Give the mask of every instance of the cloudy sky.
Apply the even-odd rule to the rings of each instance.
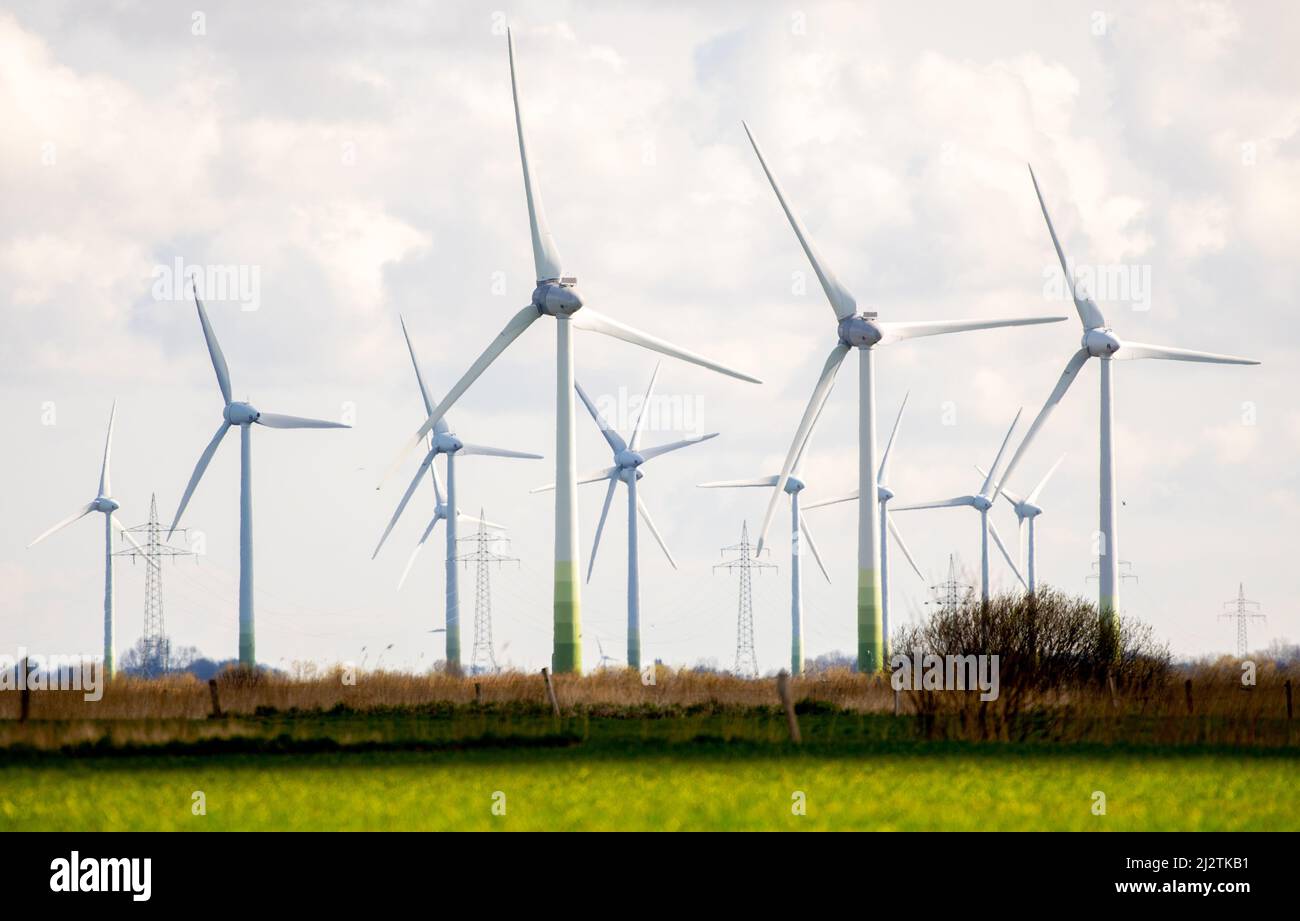
[[[650,463],[641,490],[679,564],[674,572],[647,538],[641,546],[645,653],[675,663],[735,661],[736,579],[711,567],[765,507],[765,493],[696,490],[699,481],[774,473],[834,336],[833,317],[744,137],[746,118],[827,260],[861,305],[893,320],[1063,314],[1068,323],[899,344],[878,354],[882,430],[911,392],[891,485],[901,501],[972,492],[1018,406],[1036,413],[1080,337],[1071,305],[1053,296],[1054,258],[1024,163],[1033,162],[1070,258],[1137,284],[1098,293],[1112,328],[1131,339],[1258,357],[1256,368],[1134,361],[1116,368],[1117,475],[1125,604],[1182,655],[1231,650],[1235,634],[1217,615],[1240,581],[1269,615],[1251,639],[1299,638],[1297,332],[1300,235],[1300,21],[1278,3],[1038,4],[529,4],[320,4],[203,3],[203,13],[158,2],[7,2],[0,24],[0,373],[7,413],[0,565],[0,653],[100,651],[103,526],[91,518],[28,550],[30,539],[94,496],[109,405],[119,400],[113,483],[126,522],[143,522],[153,493],[166,521],[219,418],[222,405],[192,304],[165,291],[172,266],[242,266],[257,295],[208,303],[239,397],[270,411],[354,420],[352,431],[256,431],[254,439],[258,655],[265,662],[357,660],[393,644],[384,663],[424,668],[442,653],[441,540],[434,542],[400,594],[394,585],[432,507],[422,491],[377,561],[369,556],[401,489],[374,485],[423,414],[397,320],[405,315],[435,391],[446,389],[530,295],[533,268],[511,106],[504,26],[516,29],[526,120],[553,231],[589,305],[764,378],[759,387],[665,360],[659,391],[676,404],[647,442],[718,430],[720,438]],[[528,491],[553,479],[554,331],[540,323],[461,400],[450,420],[463,439],[547,454],[547,462],[470,458],[458,466],[463,504],[509,526],[517,564],[493,572],[494,630],[500,660],[535,669],[549,661],[552,498]],[[1086,594],[1097,508],[1097,368],[1090,364],[1016,474],[1022,491],[1068,451],[1044,496],[1038,546],[1041,579]],[[236,653],[238,446],[226,441],[184,516],[205,553],[165,569],[165,621],[174,641],[222,658]],[[807,653],[854,648],[855,509],[847,504],[808,515],[834,581],[806,572]],[[958,509],[897,516],[927,580],[895,567],[897,618],[917,617],[953,553],[970,572],[978,558],[977,517]],[[617,503],[583,604],[587,659],[623,654],[626,515]],[[824,414],[805,470],[809,502],[856,486],[856,371],[848,367]],[[656,359],[629,344],[578,334],[578,380],[609,407],[642,390]],[[788,654],[788,553],[780,539],[754,594],[759,665],[777,668]],[[141,633],[143,568],[122,560],[118,570],[119,650]],[[579,469],[606,466],[609,453],[590,419],[578,417]],[[580,545],[587,556],[603,490],[583,490]],[[465,654],[472,643],[472,570],[463,576]]]

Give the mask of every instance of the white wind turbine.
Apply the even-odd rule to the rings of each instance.
[[[1221,354],[1168,347],[1120,339],[1112,331],[1094,300],[1073,278],[1031,166],[1031,179],[1070,293],[1083,327],[1081,347],[1068,361],[1058,382],[1010,460],[1001,478],[1007,481],[1034,438],[1088,360],[1095,357],[1100,359],[1100,430],[1099,525],[1097,539],[1099,575],[1099,613],[1110,623],[1119,613],[1118,549],[1114,488],[1113,401],[1112,361],[1128,359],[1154,359],[1240,365],[1258,365],[1258,361]]]
[[[445,590],[446,662],[451,670],[458,671],[461,667],[457,554],[457,522],[464,521],[498,529],[502,527],[459,512],[456,489],[455,457],[475,455],[527,459],[542,459],[542,455],[466,443],[456,436],[445,418],[440,418],[428,435],[426,454],[386,527],[371,557],[376,557],[427,470],[433,481],[435,493],[435,508],[433,516],[409,558],[398,583],[400,589],[431,532],[440,520],[446,520]],[[399,318],[426,412],[432,413],[435,402],[425,381],[403,318]],[[447,467],[447,489],[445,502],[434,459],[440,454],[445,455]]]
[[[585,306],[575,287],[577,278],[565,275],[558,249],[546,221],[540,194],[529,157],[520,108],[512,32],[507,34],[516,123],[530,224],[537,284],[530,303],[518,312],[440,402],[404,448],[388,473],[397,467],[480,375],[541,315],[556,319],[557,345],[556,414],[556,482],[553,673],[581,672],[580,590],[577,575],[576,470],[573,424],[574,403],[572,327],[588,330],[619,339],[750,382],[761,383],[756,379],[618,322]]]
[[[980,515],[981,553],[981,601],[987,602],[990,596],[989,537],[991,536],[1016,576],[1023,584],[1024,580],[992,521],[987,516],[997,497],[998,491],[995,475],[1002,457],[1019,420],[1022,409],[1016,415],[980,488],[976,494],[899,506],[894,511],[968,506],[977,510]]]
[[[650,459],[717,437],[718,432],[696,436],[644,449],[640,448],[640,441],[659,369],[656,365],[631,434],[626,440],[608,424],[580,384],[575,382],[575,388],[613,453],[614,466],[578,475],[577,482],[581,484],[605,481],[609,483],[593,543],[587,576],[590,581],[602,533],[617,486],[621,481],[628,488],[627,640],[627,667],[639,671],[641,664],[639,582],[638,516],[643,520],[673,568],[678,568],[639,494],[638,482],[644,475],[641,467]],[[531,491],[535,493],[553,489],[553,483]]]
[[[195,290],[197,312],[223,401],[223,421],[200,457],[183,494],[168,533],[169,538],[178,525],[191,497],[222,440],[233,425],[239,427],[241,446],[240,483],[240,573],[239,596],[239,660],[241,667],[256,668],[253,591],[253,543],[251,477],[251,433],[253,424],[279,429],[317,429],[350,428],[347,424],[280,414],[261,412],[249,403],[233,400],[230,376],[226,361],[202,303]]]
[[[911,554],[889,512],[888,504],[896,495],[887,485],[893,450],[907,403],[908,394],[905,395],[881,458],[877,476],[877,498],[880,520],[879,542],[881,558],[881,594],[882,610],[881,627],[885,651],[883,658],[888,661],[888,647],[890,632],[891,590],[891,570],[889,558],[887,534],[892,536],[918,578],[925,578]],[[809,510],[847,501],[859,500],[859,490],[853,490],[848,494],[812,503],[808,506]]]
[[[831,390],[837,372],[850,349],[857,349],[860,357],[859,376],[859,494],[872,492],[877,463],[874,353],[877,348],[903,340],[966,331],[1057,322],[1065,317],[1046,317],[943,321],[889,322],[878,320],[875,312],[858,312],[857,302],[821,259],[774,177],[748,125],[744,126],[762,167],[827,296],[836,317],[836,344],[829,354],[794,437],[768,507],[760,533],[760,548],[797,455]],[[858,670],[871,673],[887,666],[883,656],[882,599],[879,572],[881,560],[877,506],[859,503],[858,543]]]
[[[92,512],[99,512],[105,515],[105,571],[103,667],[106,677],[111,679],[115,673],[114,603],[114,588],[112,552],[112,533],[115,526],[121,533],[123,537],[143,554],[144,550],[114,514],[120,505],[112,496],[110,468],[111,452],[116,406],[114,401],[111,410],[101,470],[101,476],[96,497],[76,512],[48,529],[28,544],[29,548]],[[151,566],[156,564],[146,555],[146,559]]]
[[[1036,504],[1048,481],[1065,458],[1062,454],[1027,495],[1021,496],[1002,485],[998,487],[1001,494],[1012,506],[1018,518],[1018,561],[1024,566],[1026,524],[1028,531],[1027,589],[1032,596],[1036,590],[1036,531],[1035,520],[1044,510]],[[977,470],[982,476],[986,475],[984,470],[977,466]]]
[[[811,441],[811,436],[805,443],[783,488],[790,498],[791,518],[790,532],[791,566],[791,675],[803,674],[804,653],[803,648],[803,610],[801,560],[803,535],[827,583],[831,581],[805,517],[802,513],[800,495],[807,485],[800,475],[801,467]],[[774,487],[781,478],[775,474],[759,478],[708,482],[699,484],[699,488],[751,488]]]

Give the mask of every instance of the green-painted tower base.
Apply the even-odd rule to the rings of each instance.
[[[887,665],[882,623],[882,599],[880,582],[876,571],[860,569],[858,581],[858,670],[863,673],[872,674],[884,669]]]
[[[557,561],[555,565],[554,598],[554,638],[552,668],[553,674],[582,674],[581,630],[579,592],[576,563],[569,561]]]

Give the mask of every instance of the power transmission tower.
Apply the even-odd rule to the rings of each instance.
[[[491,545],[503,542],[508,544],[508,539],[500,535],[490,534],[481,509],[478,533],[462,538],[458,538],[457,543],[473,543],[474,550],[455,558],[465,563],[474,562],[476,593],[475,598],[474,643],[471,657],[470,674],[499,671],[495,657],[491,621],[490,564],[519,563],[518,559],[494,551]]]
[[[721,555],[737,554],[736,558],[714,566],[715,571],[721,568],[740,573],[737,631],[737,643],[735,673],[743,677],[757,677],[758,670],[754,640],[751,575],[754,570],[761,572],[765,569],[777,569],[776,565],[761,561],[754,553],[748,536],[747,521],[742,526],[741,543],[721,549]]]
[[[169,667],[170,641],[165,632],[161,575],[161,558],[194,555],[192,551],[170,546],[162,541],[156,506],[156,496],[151,495],[150,515],[147,524],[125,529],[144,536],[143,552],[132,547],[116,552],[114,556],[130,556],[133,561],[140,556],[146,559],[145,574],[144,621],[142,637],[143,660],[141,666],[145,677],[155,677],[168,673]],[[187,529],[177,529],[183,538]]]
[[[1224,606],[1233,608],[1220,614],[1220,619],[1237,619],[1237,656],[1244,659],[1248,652],[1247,627],[1248,621],[1252,619],[1264,620],[1265,616],[1260,610],[1260,603],[1248,600],[1244,597],[1244,585],[1239,582],[1239,592],[1236,599],[1224,602]]]
[[[950,613],[957,610],[972,600],[974,595],[973,586],[958,581],[954,554],[950,554],[948,574],[948,580],[930,587],[935,596],[934,599],[924,603],[937,605],[942,613]]]

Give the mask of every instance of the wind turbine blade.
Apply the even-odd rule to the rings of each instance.
[[[541,196],[528,154],[527,144],[522,119],[515,59],[515,49],[512,32],[507,29],[512,90],[520,154],[528,209],[537,281],[557,280],[562,276],[562,264],[559,252],[546,220]]]
[[[638,495],[637,500],[638,510],[642,519],[649,529],[672,567],[677,570],[677,565],[666,545],[661,535],[650,516],[643,499]]]
[[[610,447],[616,454],[627,449],[627,445],[623,438],[605,420],[578,381],[575,378],[575,389],[584,404]]]
[[[205,309],[195,289],[194,294],[201,326],[223,399],[226,404],[230,403],[232,399],[231,383],[226,360],[211,326]]]
[[[643,458],[647,460],[715,438],[720,434],[715,432],[703,435],[693,436],[675,442],[652,447],[639,452]]]
[[[776,486],[771,497],[759,532],[756,550],[761,551],[779,500],[795,464],[801,455],[804,443],[809,437],[833,386],[836,375],[850,347],[845,342],[838,342],[827,358],[818,381],[803,414],[780,472]]]
[[[1005,478],[997,485],[1001,495],[1005,498],[1013,505],[1019,504],[1024,498],[1009,490],[1002,484],[1005,483]],[[990,473],[981,466],[977,464],[973,467],[981,477],[988,477]]]
[[[918,577],[924,581],[924,577],[902,537],[901,533],[891,516],[889,519],[889,531],[895,540],[897,545]]]
[[[1077,290],[1056,232],[1031,165],[1029,169],[1036,194],[1051,237],[1054,248],[1058,256],[1067,285],[1079,316],[1085,330],[1106,326],[1105,319],[1097,305],[1086,294],[1081,298]]]
[[[442,520],[443,516],[440,511],[435,513],[416,546],[411,553],[397,584],[397,590],[400,591],[409,574],[417,556],[423,547],[439,520]]]
[[[1070,358],[1057,383],[1040,412],[1031,425],[1001,475],[1001,482],[1008,482],[1019,461],[1036,435],[1077,376],[1079,371],[1090,357],[1087,350],[1081,348]]]
[[[438,473],[436,462],[430,464],[429,468],[434,486],[436,505],[440,507],[444,504],[444,493],[441,479]],[[430,450],[433,448],[432,443],[429,444]]]
[[[583,307],[571,316],[571,320],[576,328],[599,333],[616,338],[704,367],[722,374],[753,383],[763,383],[759,379],[739,371],[734,370],[712,360],[635,329],[612,319],[588,307]]]
[[[461,456],[469,455],[488,456],[522,459],[543,459],[542,455],[468,443],[463,443],[462,448],[456,453]]]
[[[1035,504],[1047,483],[1064,459],[1065,455],[1063,453],[1034,487],[1024,501],[1026,501],[1031,504]]]
[[[384,543],[393,529],[428,468],[432,465],[438,452],[436,448],[430,450],[426,455],[403,495],[395,511],[389,521],[372,555],[372,560],[376,558]]]
[[[577,485],[582,485],[609,479],[619,472],[620,468],[615,465],[604,469],[579,474],[576,481]],[[552,490],[556,487],[552,483],[530,490],[530,494],[534,494]]]
[[[800,221],[795,215],[765,159],[757,141],[746,123],[741,121],[754,150],[786,216],[815,272],[838,319],[843,320],[856,314],[856,302],[853,296],[838,280],[829,267],[820,257]]]
[[[485,526],[488,528],[502,531],[507,530],[505,526],[480,517],[472,516],[458,511],[458,521],[462,521]]]
[[[381,482],[381,486],[443,417],[450,408],[498,356],[541,315],[535,306],[530,305],[517,312],[487,348],[475,361],[469,369],[444,397],[414,435],[403,446],[398,456],[385,473]]]
[[[1120,348],[1112,357],[1122,360],[1147,359],[1160,359],[1195,362],[1241,365],[1257,365],[1261,363],[1256,360],[1214,353],[1162,346],[1123,340]]]
[[[878,470],[877,483],[884,483],[887,477],[889,460],[891,456],[891,451],[900,427],[910,393],[910,390],[904,397],[884,450]]]
[[[890,509],[895,512],[909,510],[971,506],[975,504],[976,496],[960,496],[960,497],[894,506]]]
[[[106,438],[99,488],[99,496],[111,496],[111,476],[110,471],[111,449],[115,418],[116,400],[114,400],[110,413],[110,418]]]
[[[826,499],[804,505],[803,509],[810,510],[834,504],[858,500],[859,494],[858,490],[853,490],[852,492],[841,496]]]
[[[85,516],[94,510],[94,502],[87,504],[76,512],[52,526],[29,543],[26,547],[34,546],[53,534]]]
[[[799,517],[801,530],[806,539],[813,556],[828,583],[832,580],[823,562],[818,548],[803,514],[801,513]]]
[[[413,366],[427,415],[432,415],[435,404],[430,391],[425,381],[408,331],[403,318],[399,313],[399,320]]]
[[[644,422],[648,414],[648,410],[661,365],[658,361],[653,372],[629,440],[629,446],[633,452],[637,450],[644,427]]]
[[[905,322],[877,322],[882,334],[882,345],[904,340],[971,331],[1052,323],[1064,321],[1067,317],[1043,316],[1022,318],[1001,318],[981,320],[925,321]]]
[[[587,576],[587,582],[589,582],[594,569],[594,565],[600,541],[614,494],[619,481],[611,478],[604,501],[601,514],[595,534],[589,564]]]
[[[202,476],[224,436],[231,427],[230,423],[224,421],[204,450],[195,468],[184,492],[171,525],[168,532],[169,539],[174,532],[189,501]]]
[[[1023,412],[1023,407],[1018,410],[1008,431],[982,484],[979,495],[988,495],[1001,460],[1012,435]]]
[[[1027,582],[1021,574],[1015,562],[1006,547],[993,521],[988,519],[988,526],[990,534],[998,548],[1004,557],[1007,563],[1023,586],[1028,588]]]
[[[143,555],[147,565],[159,568],[160,566],[159,562],[150,557],[147,550],[139,543],[131,532],[124,526],[116,515],[110,515],[112,525],[118,529],[121,533],[123,538],[137,551]]]
[[[776,475],[766,477],[721,481],[714,481],[698,484],[696,488],[733,488],[756,487],[768,487],[776,485],[780,477]]]
[[[317,429],[350,428],[351,426],[341,423],[302,417],[272,413],[260,412],[255,423],[268,427],[279,429]]]

